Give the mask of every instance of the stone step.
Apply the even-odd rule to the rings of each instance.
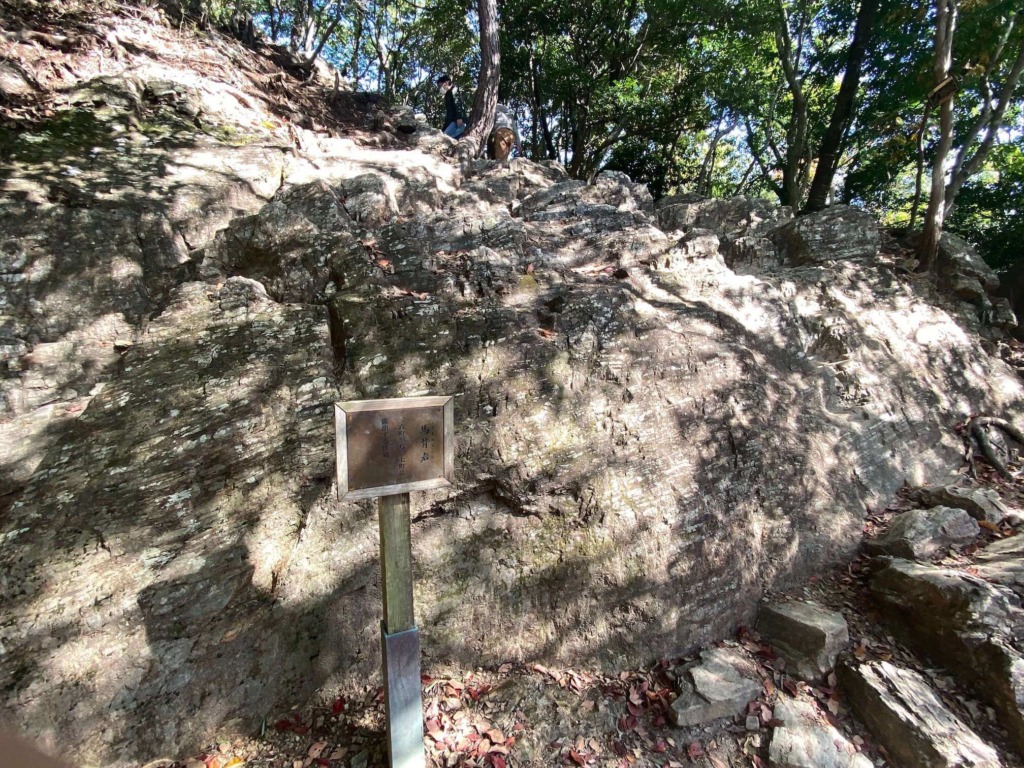
[[[834,667],[838,654],[848,645],[849,637],[847,623],[841,614],[806,601],[791,601],[778,604],[762,606],[756,626],[757,630],[783,657],[787,663],[786,672],[799,678],[810,681],[818,680]]]
[[[895,517],[889,530],[879,538],[865,542],[865,550],[872,555],[888,555],[909,559],[926,559],[942,553],[953,546],[962,546],[973,542],[980,532],[979,524],[964,509],[940,506],[929,509],[918,509],[905,512]]]

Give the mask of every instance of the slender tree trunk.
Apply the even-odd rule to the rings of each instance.
[[[916,137],[916,146],[917,152],[915,182],[915,191],[912,203],[909,227],[912,231],[915,228],[920,206],[922,192],[925,161],[924,135],[927,129],[931,108],[931,104],[927,103],[925,107]]]
[[[922,234],[917,247],[918,271],[924,272],[934,268],[944,221],[945,199],[945,163],[952,144],[954,95],[950,95],[941,102],[939,110],[940,140],[932,163],[931,191]],[[935,59],[933,69],[933,77],[936,88],[949,76],[952,60],[952,43],[955,30],[958,0],[936,0],[936,18]]]
[[[482,153],[495,118],[500,80],[500,51],[499,22],[496,0],[478,0],[478,9],[480,32],[481,64],[481,73],[470,118],[470,127],[460,140],[460,145],[467,147],[459,153],[465,152],[472,157],[477,157]]]
[[[756,160],[751,160],[747,167],[747,168],[736,187],[734,192],[734,196],[743,194],[756,165]]]
[[[728,124],[723,129],[723,122],[725,118],[724,111],[717,121],[712,140],[703,160],[698,174],[697,193],[706,197],[711,195],[712,180],[718,145],[721,139],[731,128]]]
[[[357,5],[353,18],[354,28],[354,33],[353,48],[351,60],[351,70],[350,75],[355,89],[358,90],[359,86],[359,61],[363,31],[363,19]]]
[[[582,105],[576,113],[577,119],[573,121],[572,142],[571,148],[572,158],[567,170],[571,178],[582,179],[586,177],[586,171],[591,159],[587,157],[586,146],[588,109]]]
[[[1024,70],[1024,42],[1022,42],[1010,71],[1007,76],[994,109],[993,110],[990,99],[983,109],[983,120],[979,120],[979,126],[972,129],[969,137],[962,147],[951,172],[951,179],[945,190],[945,205],[944,218],[949,219],[955,207],[956,198],[963,184],[979,170],[995,143],[998,132],[1002,126],[1006,110],[1013,97]],[[973,154],[968,155],[971,146],[981,131],[980,126],[983,122],[985,134],[981,142]],[[1013,23],[1011,16],[1010,28]]]
[[[545,112],[540,83],[539,66],[534,58],[531,50],[530,68],[534,107],[534,149],[535,157],[540,155],[537,134],[537,127],[539,126],[545,152],[548,160],[557,160],[557,150],[554,144]]]
[[[803,76],[800,72],[802,39],[808,19],[802,14],[798,22],[797,46],[795,50],[789,27],[789,18],[782,0],[777,0],[778,19],[775,34],[777,52],[792,99],[792,107],[787,133],[787,142],[780,199],[783,205],[788,205],[795,211],[799,209],[802,200],[803,186],[802,178],[806,173],[806,167],[802,167],[806,156],[808,121],[808,102],[803,87]]]
[[[837,96],[830,122],[818,153],[818,163],[808,197],[802,212],[808,213],[823,209],[837,169],[843,142],[850,125],[856,95],[859,85],[861,68],[871,42],[873,27],[880,0],[861,0],[853,36],[847,58],[847,63],[840,89]]]

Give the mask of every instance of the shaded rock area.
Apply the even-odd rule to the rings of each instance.
[[[854,745],[836,728],[825,720],[810,702],[799,699],[779,698],[774,707],[774,718],[780,723],[773,729],[769,751],[769,767],[774,768],[870,768],[874,765],[867,756],[858,753]]]
[[[756,669],[744,655],[727,647],[710,649],[701,653],[700,661],[681,669],[678,676],[679,694],[670,707],[670,716],[674,724],[681,727],[700,725],[720,718],[736,716],[745,710],[748,703],[761,695],[762,684],[757,677]]]
[[[370,622],[349,641],[326,636],[326,574],[310,568],[310,555],[323,565],[338,526],[325,502],[333,469],[332,446],[321,437],[332,420],[333,365],[325,309],[271,302],[260,283],[233,277],[220,289],[190,282],[175,291],[168,308],[122,359],[122,374],[94,397],[42,473],[38,473],[5,516],[0,581],[5,608],[0,626],[4,647],[0,675],[6,706],[55,752],[73,743],[81,755],[104,755],[106,764],[120,764],[174,745],[211,739],[213,724],[235,719],[256,728],[267,704],[314,690],[319,681],[308,660],[338,652],[338,642],[371,643]],[[358,585],[375,566],[368,551],[361,563],[346,552],[348,583]],[[50,553],[48,557],[24,557],[28,542]],[[126,733],[147,734],[147,743],[125,743]]]
[[[975,576],[930,565],[894,559],[873,576],[870,587],[885,617],[900,636],[927,658],[950,669],[984,701],[994,708],[998,718],[1018,750],[1024,748],[1024,659],[1016,645],[1024,627],[1024,615],[1014,594],[1008,589],[987,582]]]
[[[757,622],[757,631],[786,659],[788,673],[805,680],[818,680],[834,667],[839,653],[844,650],[849,641],[848,625],[841,614],[806,601],[792,601],[784,603],[764,605],[759,612]]]
[[[698,228],[713,230],[724,237],[733,239],[760,236],[793,219],[792,209],[781,207],[763,199],[740,196],[729,199],[704,198],[691,194],[662,197],[655,205],[659,228],[667,232],[688,230]]]
[[[907,768],[999,768],[1002,763],[996,751],[984,742],[946,707],[919,673],[885,662],[873,662],[856,666],[842,666],[839,670],[840,681],[855,711],[878,740],[899,763]]]
[[[957,462],[962,445],[949,426],[981,410],[1020,414],[1024,391],[1011,370],[980,348],[976,327],[894,271],[850,211],[792,225],[792,237],[769,238],[792,214],[762,201],[703,202],[676,223],[658,218],[647,190],[617,173],[577,182],[554,163],[453,164],[442,155],[451,142],[370,100],[302,88],[252,52],[223,44],[210,52],[202,78],[188,67],[187,35],[131,18],[118,22],[124,57],[114,74],[83,58],[75,80],[53,84],[54,103],[24,130],[6,135],[0,178],[0,439],[14,447],[0,466],[0,714],[46,744],[73,744],[73,762],[121,766],[191,750],[221,731],[252,731],[268,715],[317,687],[363,684],[378,668],[379,585],[376,524],[370,503],[337,503],[332,496],[333,400],[453,394],[459,443],[455,487],[413,497],[416,596],[427,670],[443,663],[469,668],[513,662],[584,662],[599,669],[703,646],[754,620],[761,595],[845,560],[859,544],[864,508]],[[753,677],[733,677],[717,649],[690,671],[684,719],[726,710],[760,685]],[[344,136],[313,130],[327,112],[355,115]],[[728,266],[743,238],[750,254],[744,275]],[[291,89],[306,95],[315,120],[280,95]],[[824,249],[854,243],[857,259],[824,257]]]
[[[938,506],[929,509],[908,511],[898,516],[885,534],[879,538],[865,542],[865,551],[875,555],[887,555],[907,559],[925,559],[941,553],[953,546],[962,546],[973,542],[980,532],[980,526],[965,510]]]
[[[1024,316],[1024,258],[1020,258],[1000,275],[1000,286],[997,292],[998,297],[1005,299],[1015,316],[1015,320],[1020,321]],[[1010,330],[1019,339],[1024,340],[1024,328],[1019,324]]]

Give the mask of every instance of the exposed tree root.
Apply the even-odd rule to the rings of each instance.
[[[1013,475],[998,456],[987,433],[987,429],[993,427],[999,429],[1006,435],[1024,448],[1024,433],[1009,422],[1003,419],[987,416],[979,416],[971,419],[967,424],[966,430],[969,442],[969,459],[973,474],[974,467],[973,456],[975,446],[982,457],[1005,479],[1013,479]]]

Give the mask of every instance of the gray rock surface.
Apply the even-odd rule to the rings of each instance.
[[[680,727],[696,726],[725,717],[733,717],[743,712],[747,704],[761,695],[762,685],[752,662],[734,648],[723,647],[706,650],[701,653],[701,660],[682,670],[678,678],[679,695],[672,703],[669,713],[673,723]]]
[[[873,763],[867,756],[859,753],[854,745],[818,711],[810,700],[783,698],[776,702],[773,709],[774,719],[782,722],[773,729],[769,749],[769,768],[872,768]]]
[[[884,616],[896,633],[927,658],[946,667],[993,708],[1017,749],[1024,747],[1024,659],[1016,646],[1017,639],[1024,631],[1024,615],[1014,594],[1009,590],[976,577],[950,569],[896,559],[873,575],[870,588]]]
[[[989,582],[1003,586],[1012,590],[1020,597],[1024,598],[1024,535],[1018,535],[991,543],[976,553],[974,570],[979,577]]]
[[[841,614],[807,601],[791,601],[783,603],[762,605],[758,615],[756,629],[787,661],[786,673],[808,681],[816,681],[834,667],[838,654],[844,650],[849,641],[848,625]]]
[[[867,726],[876,740],[905,768],[998,768],[1002,763],[996,750],[983,741],[942,702],[919,673],[887,662],[872,662],[857,666],[840,666],[839,671],[840,683],[852,709]]]
[[[888,531],[878,538],[865,542],[865,551],[875,555],[888,555],[908,559],[926,559],[947,551],[951,546],[963,546],[973,542],[980,532],[980,526],[964,509],[937,506],[930,509],[909,510],[895,517]]]
[[[1024,257],[1020,257],[1000,275],[1000,285],[996,292],[998,296],[1003,298],[1008,302],[1018,324],[1012,331],[1018,339],[1024,339]]]
[[[707,229],[731,240],[744,237],[758,237],[794,218],[790,208],[777,206],[763,199],[744,196],[739,196],[728,199],[703,198],[692,194],[663,197],[654,204],[659,227],[667,232],[678,231],[685,232],[695,228]]]
[[[943,506],[962,509],[976,520],[998,523],[1008,514],[1009,510],[1001,500],[997,492],[991,489],[971,488],[950,485],[948,486],[928,486],[915,489],[910,496],[926,506]]]
[[[882,242],[878,224],[870,213],[847,206],[833,205],[819,212],[800,217],[785,225],[772,230],[767,236],[773,243],[786,264],[796,266],[854,259],[874,259]]]

